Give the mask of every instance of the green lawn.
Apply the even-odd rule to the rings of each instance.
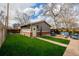
[[[64,47],[49,43],[35,38],[32,38],[17,34],[10,34],[6,36],[8,37],[7,38],[3,45],[0,49],[0,55],[5,56],[9,55],[10,56],[62,56],[66,48]]]
[[[70,40],[63,39],[51,37],[52,36],[40,36],[43,38],[51,40],[62,43],[67,44],[69,44]]]

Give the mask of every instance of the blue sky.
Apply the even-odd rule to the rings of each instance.
[[[39,9],[41,5],[42,8],[46,3],[33,3],[32,6],[34,8],[38,7]]]
[[[33,5],[32,3],[32,8],[36,8],[40,9],[36,15],[35,13],[30,17],[33,19],[35,19],[43,13],[44,11],[42,8],[47,4],[45,3],[34,3]],[[36,10],[36,12],[37,12],[37,11]]]

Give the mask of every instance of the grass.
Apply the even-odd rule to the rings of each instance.
[[[70,40],[63,39],[51,37],[52,36],[40,36],[43,38],[47,39],[58,42],[66,44],[69,44]]]
[[[0,49],[0,55],[5,56],[62,56],[66,48],[58,45],[53,44],[40,40],[36,38],[32,38],[25,36],[17,34],[11,34],[7,35],[7,38],[3,45]]]

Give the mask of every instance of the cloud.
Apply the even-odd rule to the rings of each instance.
[[[7,24],[11,27],[13,27],[14,22],[15,23],[19,23],[18,22],[17,20],[9,20],[9,24]]]
[[[14,23],[18,23],[18,20],[15,20],[14,18],[16,15],[17,10],[18,12],[22,13],[24,9],[25,11],[26,7],[28,10],[29,6],[30,8],[32,4],[31,3],[27,4],[29,3],[11,3],[9,4],[10,6],[9,16],[10,14],[9,18],[10,16],[9,20],[10,18],[9,22],[9,26],[11,26],[11,28]]]
[[[31,17],[33,19],[35,19],[42,15],[43,15],[44,11],[44,8],[43,8],[45,4],[43,3],[35,3],[37,4],[33,4],[32,8],[34,8],[35,12]]]
[[[29,7],[24,9],[25,12],[30,11],[35,11],[35,15],[38,14],[39,14],[39,13],[43,8],[44,3],[33,3],[31,6],[33,7]]]
[[[23,10],[23,13],[25,13],[29,16],[32,16],[34,14],[35,10],[34,8],[27,8]]]
[[[40,8],[36,7],[35,10],[35,15],[38,15],[41,10]]]
[[[9,7],[10,11],[10,19],[12,19],[16,16],[16,12],[19,11],[20,13],[24,11],[23,10],[27,8],[27,9],[31,7],[32,5],[32,3],[11,3],[9,4],[10,8]]]
[[[30,5],[30,6],[25,8],[24,7],[26,4],[15,4],[16,5],[17,10],[20,10],[20,12],[22,12],[22,13],[26,13],[27,15],[31,16],[30,18],[35,19],[39,16],[42,15],[43,12],[43,7],[45,5],[44,3],[32,3],[32,4],[27,4],[27,5]],[[17,6],[19,6],[18,9]],[[20,7],[22,7],[22,9]],[[23,7],[22,6],[23,6]],[[24,9],[23,8],[24,8]],[[23,9],[23,10],[22,10]]]
[[[23,13],[29,14],[27,15],[31,16],[32,19],[34,19],[41,15],[42,15],[43,11],[43,8],[41,7],[37,8],[39,7],[31,8],[33,7],[30,7],[25,9],[24,8]]]
[[[34,22],[42,20],[46,20],[46,18],[47,17],[43,16],[39,15],[41,16],[36,17],[38,18],[32,19],[31,18],[31,22]]]
[[[10,8],[15,10],[19,8],[19,9],[24,10],[26,8],[28,8],[32,6],[32,3],[10,3],[11,8],[10,6]]]

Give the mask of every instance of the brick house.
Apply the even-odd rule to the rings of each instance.
[[[37,22],[32,23],[25,25],[21,26],[20,34],[28,36],[33,36],[34,37],[44,35],[50,35],[50,28],[51,26],[45,21],[39,21]]]

